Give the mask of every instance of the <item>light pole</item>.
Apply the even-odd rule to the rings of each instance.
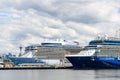
[[[20,46],[19,49],[20,49],[19,58],[22,54],[22,48],[24,47]]]

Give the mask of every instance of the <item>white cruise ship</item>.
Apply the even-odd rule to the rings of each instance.
[[[56,40],[58,41],[47,41],[43,42],[40,44],[36,44],[28,46],[25,49],[25,53],[18,57],[10,57],[11,61],[16,65],[47,65],[45,64],[49,65],[47,64],[51,65],[55,65],[67,63],[66,61],[67,61],[64,56],[66,55],[64,54],[75,54],[79,52],[80,52],[81,48],[82,47],[80,47],[78,42],[74,41],[73,42],[64,40],[58,40],[60,41]]]

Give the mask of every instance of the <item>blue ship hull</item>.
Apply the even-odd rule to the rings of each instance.
[[[120,60],[119,60],[115,57],[89,57],[91,56],[87,57],[83,57],[77,56],[79,57],[74,57],[70,56],[72,57],[68,56],[70,57],[66,57],[72,64],[74,69],[119,69],[120,67]]]
[[[24,65],[22,64],[27,65],[42,65],[46,63],[41,60],[42,59],[32,58],[28,58],[16,57],[9,57],[9,58],[11,61],[12,62],[16,65]]]

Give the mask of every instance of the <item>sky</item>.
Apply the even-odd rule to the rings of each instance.
[[[78,41],[80,44],[80,46],[87,45],[89,41],[93,39],[99,35],[107,34],[110,36],[114,36],[116,32],[116,31],[120,29],[120,0],[0,0],[0,53],[6,53],[10,52],[15,54],[19,53],[19,48],[20,46],[25,47],[32,44],[38,44],[45,40],[46,39],[50,40],[63,39],[71,41]]]

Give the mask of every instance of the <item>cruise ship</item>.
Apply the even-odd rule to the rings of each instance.
[[[41,43],[42,44],[37,44],[31,45],[26,47],[25,50],[26,53],[30,51],[34,51],[33,50],[35,51],[35,55],[34,56],[38,58],[47,59],[60,59],[60,60],[64,58],[65,54],[78,54],[76,53],[80,52],[81,48],[79,45],[79,43],[75,41],[60,40],[47,40]]]
[[[20,56],[16,57],[9,57],[12,62],[16,65],[18,66],[25,65],[35,65],[33,66],[40,65],[66,65],[66,63],[72,64],[68,62],[65,61],[67,61],[64,56],[66,54],[74,54],[78,53],[81,49],[81,47],[80,47],[78,42],[74,41],[73,42],[64,40],[57,40],[55,41],[45,41],[40,44],[36,44],[25,47],[25,53]]]
[[[65,55],[65,56],[72,64],[74,69],[120,69],[120,38],[112,37],[105,36],[103,37],[99,37],[96,39],[89,42],[89,45],[84,47],[78,54],[74,55]]]

